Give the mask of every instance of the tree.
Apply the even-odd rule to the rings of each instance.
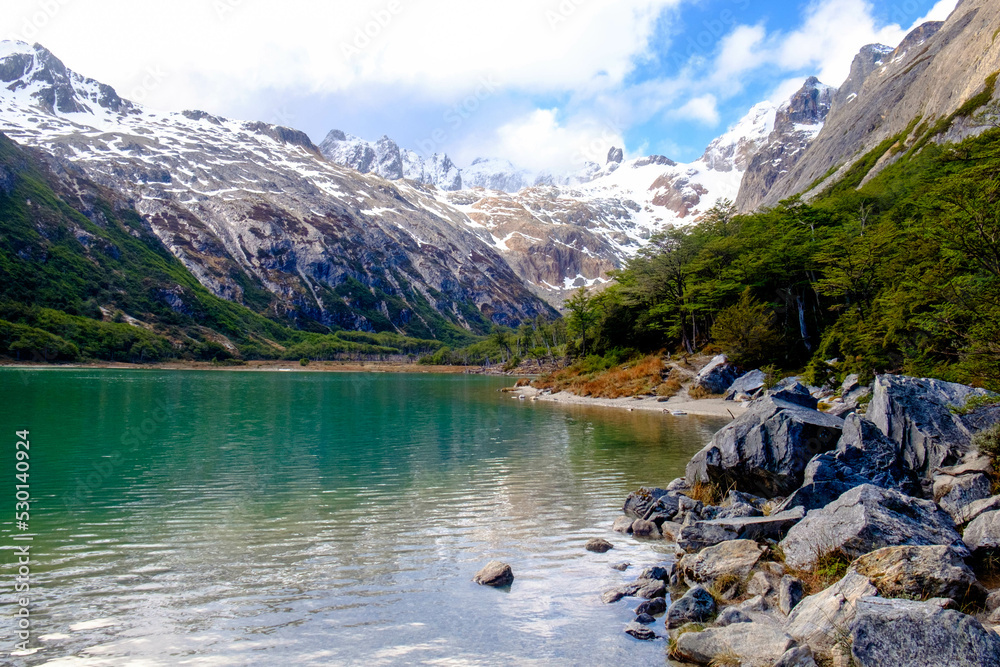
[[[718,345],[722,347],[734,364],[747,368],[758,366],[775,358],[780,339],[774,328],[774,315],[766,305],[754,299],[748,287],[743,293],[737,303],[719,313],[712,328],[712,335]]]
[[[593,300],[588,294],[586,288],[581,287],[577,293],[566,302],[566,307],[569,312],[568,325],[570,332],[582,337],[581,356],[587,356],[587,345],[588,335],[597,319],[597,315]]]

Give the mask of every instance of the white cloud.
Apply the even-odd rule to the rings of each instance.
[[[6,0],[0,23],[0,38],[22,37],[41,42],[78,71],[126,90],[138,84],[146,67],[159,67],[170,75],[149,97],[157,107],[212,106],[265,88],[341,93],[360,83],[412,86],[432,95],[455,95],[476,84],[483,75],[494,75],[509,89],[544,92],[601,89],[619,85],[646,51],[660,13],[684,0],[507,0],[503,3],[460,0],[340,0],[318,3],[311,0],[175,0],[166,2],[47,0]],[[33,16],[43,17],[32,26]]]
[[[711,94],[707,94],[698,97],[692,98],[681,107],[670,114],[678,118],[692,120],[705,125],[713,127],[717,125],[720,120],[720,116],[717,105],[717,100],[715,96]]]
[[[923,23],[930,21],[943,21],[947,19],[954,10],[957,5],[959,0],[939,0],[928,13],[928,14],[915,22],[913,27],[916,27]]]
[[[538,109],[520,117],[498,128],[493,136],[484,143],[477,142],[460,149],[456,154],[461,163],[469,163],[474,157],[491,156],[501,156],[532,171],[552,170],[571,170],[579,168],[583,162],[591,161],[603,164],[611,147],[625,145],[621,129],[585,116],[563,118],[559,109]]]

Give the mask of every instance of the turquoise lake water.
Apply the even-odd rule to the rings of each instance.
[[[0,658],[14,665],[665,665],[665,642],[642,643],[622,633],[636,599],[604,606],[600,593],[673,556],[671,545],[642,543],[609,530],[627,493],[641,485],[663,485],[683,472],[685,462],[725,423],[719,420],[518,401],[498,392],[510,379],[418,374],[369,374],[4,369],[0,371],[0,440],[11,482],[0,486],[0,543],[4,550]],[[32,655],[14,655],[17,605],[11,590],[16,572],[14,508],[15,432],[30,429]],[[509,592],[479,587],[470,579],[491,558],[510,562],[517,577]],[[582,546],[591,537],[605,537],[617,546],[609,554],[590,554]],[[608,567],[622,560],[635,564],[623,574]]]

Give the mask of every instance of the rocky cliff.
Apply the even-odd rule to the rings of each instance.
[[[875,46],[865,48],[855,61],[850,77],[837,92],[823,129],[799,161],[763,195],[751,184],[761,179],[751,169],[747,194],[741,197],[742,209],[747,210],[757,205],[771,206],[792,195],[810,190],[815,193],[843,177],[854,163],[882,144],[885,149],[881,156],[868,156],[876,164],[868,174],[869,178],[920,141],[954,141],[984,130],[969,119],[975,110],[962,106],[987,89],[990,76],[1000,71],[1000,42],[996,39],[1000,28],[1000,5],[993,0],[963,0],[945,22],[927,24],[916,29],[893,51]],[[991,89],[987,98],[996,95]]]

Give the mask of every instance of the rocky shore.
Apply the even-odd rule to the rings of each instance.
[[[815,665],[1000,667],[1000,487],[993,443],[1000,431],[1000,398],[983,390],[934,380],[885,375],[864,387],[852,376],[841,387],[809,388],[792,379],[765,391],[762,377],[754,373],[728,379],[727,396],[747,402],[746,408],[688,463],[686,475],[659,488],[644,488],[630,494],[613,529],[637,539],[670,541],[678,546],[676,558],[634,576],[624,571],[621,586],[603,593],[604,603],[622,605],[626,632],[638,639],[666,641],[669,658],[681,664],[804,667]]]

